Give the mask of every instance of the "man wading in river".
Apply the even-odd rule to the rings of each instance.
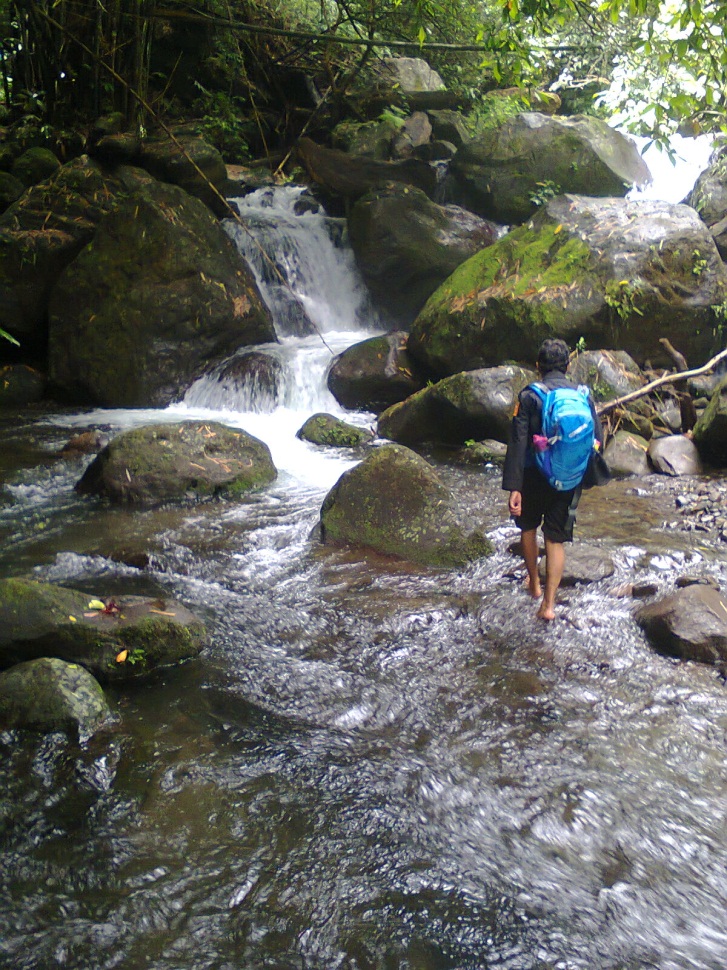
[[[594,451],[600,447],[603,439],[602,429],[591,397],[586,388],[576,388],[565,376],[569,361],[569,348],[563,340],[547,338],[539,349],[537,364],[539,380],[523,389],[514,412],[505,462],[502,487],[510,492],[509,510],[521,532],[521,548],[528,575],[528,589],[533,598],[542,599],[537,616],[546,621],[554,620],[556,594],[562,578],[565,561],[564,543],[572,541],[576,510],[581,493],[582,481]],[[545,588],[543,593],[538,572],[538,549],[537,530],[541,523],[545,542],[546,566]]]

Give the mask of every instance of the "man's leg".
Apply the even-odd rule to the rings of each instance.
[[[542,594],[541,586],[538,571],[538,552],[537,529],[533,529],[521,532],[521,545],[522,553],[528,575],[528,586],[530,594],[533,598],[540,598]]]
[[[542,602],[538,612],[539,617],[548,621],[555,619],[555,606],[556,594],[562,579],[565,562],[565,555],[564,544],[545,538],[546,569],[545,590]]]

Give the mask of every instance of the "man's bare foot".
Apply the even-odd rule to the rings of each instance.
[[[537,613],[538,618],[548,622],[553,621],[556,617],[555,611],[553,607],[548,607],[543,603],[540,607]]]
[[[526,576],[525,584],[530,596],[535,599],[540,599],[542,595],[542,591],[539,578],[531,579]]]

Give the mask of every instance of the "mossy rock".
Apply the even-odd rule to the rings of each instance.
[[[11,172],[24,186],[28,187],[36,184],[51,176],[60,168],[61,164],[52,151],[43,147],[34,147],[28,149],[15,159]]]
[[[703,459],[716,467],[722,468],[727,467],[727,377],[725,377],[712,393],[708,406],[699,418],[693,430],[693,439]]]
[[[21,728],[44,732],[63,731],[84,741],[111,719],[112,713],[100,684],[84,667],[55,658],[44,657],[18,664],[0,674],[0,725],[5,728]]]
[[[272,482],[278,476],[267,445],[244,431],[213,422],[188,422],[155,425],[139,428],[120,434],[105,447],[89,466],[75,488],[79,493],[108,497],[112,502],[151,506],[164,503],[206,500],[213,498],[235,498]]]
[[[108,612],[95,607],[96,596],[52,584],[15,578],[0,580],[0,666],[5,667],[41,657],[53,657],[83,666],[102,682],[128,680],[146,675],[159,668],[174,665],[197,656],[205,644],[206,632],[203,622],[182,604],[172,600],[153,600],[138,596],[118,596],[114,601],[119,611]],[[108,597],[97,601],[109,603]]]
[[[15,407],[37,402],[43,399],[46,387],[46,377],[38,371],[26,365],[17,364],[0,367],[0,407]]]
[[[136,162],[161,181],[177,185],[206,204],[217,216],[227,216],[229,212],[211,187],[209,182],[218,189],[227,182],[227,171],[222,154],[213,146],[202,138],[180,133],[175,136],[184,151],[168,137],[150,138],[143,142]]]
[[[25,185],[17,178],[13,175],[4,171],[0,171],[0,212],[4,211],[13,203],[19,199],[25,190]]]
[[[354,426],[332,415],[325,413],[319,413],[310,417],[297,433],[297,438],[316,444],[337,447],[358,447],[371,442],[374,434],[369,430]]]
[[[324,543],[345,543],[423,564],[442,567],[455,567],[492,553],[492,545],[482,533],[466,529],[452,493],[442,482],[430,464],[407,448],[397,445],[386,445],[376,449],[360,464],[344,473],[325,498],[321,510],[321,532]]]
[[[339,403],[346,408],[378,412],[406,398],[420,389],[424,384],[406,350],[407,331],[395,331],[388,334],[377,336],[354,344],[334,359],[328,372],[327,381],[328,388]]]
[[[540,344],[548,337],[560,337],[573,346],[582,338],[588,346],[619,346],[640,365],[647,357],[657,364],[665,355],[659,340],[664,336],[696,363],[709,357],[714,339],[715,309],[727,299],[727,270],[706,227],[690,207],[659,202],[562,196],[548,202],[528,224],[517,228],[458,267],[428,300],[412,326],[407,348],[420,365],[440,376],[496,364],[504,360],[535,361]]]

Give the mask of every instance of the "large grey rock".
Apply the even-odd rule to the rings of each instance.
[[[632,186],[649,183],[651,176],[634,142],[593,116],[553,117],[537,112],[525,112],[511,119],[499,128],[484,131],[463,146],[452,161],[450,172],[461,194],[462,204],[483,216],[504,224],[525,222],[537,209],[535,200],[545,187],[551,187],[554,194],[571,193],[592,196],[623,196]]]
[[[64,731],[85,740],[111,719],[112,714],[100,684],[84,667],[55,658],[40,658],[15,665],[0,675],[0,725],[6,728],[25,728],[43,732]]]
[[[176,501],[205,500],[217,497],[236,498],[273,481],[277,475],[267,445],[243,431],[213,422],[188,422],[147,426],[120,434],[107,445],[87,468],[76,487],[78,492],[106,497],[113,502],[147,506]]]
[[[424,192],[410,186],[392,185],[367,194],[352,207],[348,223],[350,240],[360,269],[375,299],[403,325],[410,323],[436,288],[462,263],[471,256],[495,242],[497,235],[497,226],[456,206],[440,206],[429,200]]]
[[[83,666],[101,681],[122,681],[146,675],[161,667],[177,664],[198,655],[205,643],[206,634],[203,622],[179,602],[172,600],[156,600],[138,596],[119,596],[114,599],[97,600],[96,596],[52,584],[15,578],[0,580],[0,667],[8,667],[18,663],[43,657],[53,657]],[[100,603],[106,603],[106,609],[97,608]]]
[[[581,352],[571,362],[568,369],[568,376],[574,383],[587,385],[591,390],[594,401],[598,404],[612,400],[638,390],[645,385],[646,380],[636,362],[624,351],[594,350]],[[651,407],[638,398],[629,405],[632,410],[645,413],[651,411]]]
[[[702,473],[702,465],[697,447],[692,440],[680,434],[650,440],[648,450],[648,457],[656,471],[669,476],[698,475]]]
[[[648,459],[648,442],[639,435],[625,431],[618,431],[608,442],[604,450],[604,458],[613,475],[619,477],[625,477],[630,475],[641,476],[649,474],[651,470]]]
[[[328,388],[339,403],[346,408],[378,412],[404,399],[421,388],[424,384],[406,350],[406,342],[408,335],[405,331],[397,331],[367,339],[351,346],[333,360],[327,376]]]
[[[698,584],[686,587],[665,598],[641,608],[635,614],[636,622],[642,627],[653,646],[659,651],[671,656],[708,663],[719,663],[727,660],[727,600],[721,593],[707,585]]]
[[[660,202],[561,196],[547,203],[534,218],[465,262],[433,293],[412,326],[408,349],[422,365],[440,376],[507,360],[535,360],[543,338],[559,336],[572,346],[582,337],[588,346],[621,348],[642,365],[645,360],[671,365],[659,341],[664,337],[681,350],[694,367],[712,354],[718,307],[727,299],[727,270],[706,227],[691,207]]]
[[[727,145],[722,144],[713,153],[708,166],[701,172],[686,199],[686,203],[696,209],[702,219],[708,226],[712,227],[719,223],[727,217]]]
[[[248,267],[216,219],[203,204],[175,186],[152,182],[129,194],[99,228],[94,240],[63,273],[52,293],[50,304],[49,376],[56,385],[74,399],[111,407],[164,406],[174,400],[196,379],[241,346],[276,340],[273,324]]]
[[[321,532],[324,543],[345,544],[373,549],[378,552],[433,566],[456,566],[492,553],[491,543],[480,533],[467,528],[450,490],[443,484],[430,464],[410,450],[398,445],[387,445],[376,449],[361,463],[343,474],[325,498],[321,510]]]
[[[725,377],[713,392],[707,407],[698,420],[693,431],[694,441],[703,459],[716,467],[727,467],[727,377]]]
[[[529,383],[536,379],[535,372],[513,365],[504,365],[499,367],[463,372],[426,387],[401,403],[394,405],[379,416],[378,429],[380,436],[405,444],[413,444],[425,442],[458,445],[470,439],[479,440],[490,438],[503,442],[507,441],[510,423],[519,392]]]

